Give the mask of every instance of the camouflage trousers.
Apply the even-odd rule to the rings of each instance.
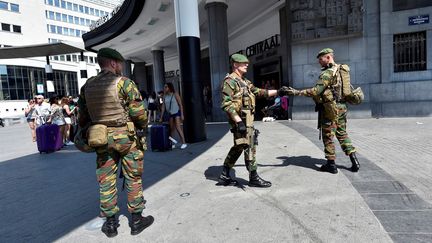
[[[237,133],[233,133],[234,140],[234,144],[231,148],[224,162],[224,166],[229,166],[227,167],[232,168],[244,150],[245,164],[246,166],[248,171],[252,171],[257,170],[256,153],[256,145],[254,144],[249,145],[243,144],[241,144],[237,145],[235,141],[237,139],[242,137],[242,135]],[[252,160],[247,160],[248,157],[252,158]]]
[[[333,122],[323,118],[323,122],[321,123],[322,135],[323,139],[325,156],[327,160],[336,160],[335,149],[335,145],[333,141],[334,135],[338,140],[342,149],[346,155],[348,155],[356,151],[355,147],[353,147],[351,139],[348,136],[346,129],[346,125],[347,119],[346,120],[347,113],[347,109],[346,104],[341,103],[337,104],[338,112],[338,116],[336,122]]]
[[[125,178],[125,186],[127,191],[128,211],[131,213],[138,213],[143,211],[144,207],[144,202],[142,188],[143,159],[144,153],[137,148],[136,137],[129,134],[126,127],[116,128],[108,127],[108,145],[96,149],[97,157],[97,166],[96,173],[100,188],[100,208],[102,216],[110,217],[119,211],[117,204],[117,175],[118,165],[120,161],[120,167]]]

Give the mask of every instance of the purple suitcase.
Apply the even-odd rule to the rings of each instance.
[[[60,134],[60,130],[58,125],[52,124],[44,124],[36,129],[37,146],[40,153],[44,152],[46,153],[53,152],[58,150],[62,147],[63,143],[63,141],[62,134]]]
[[[171,149],[171,143],[169,139],[169,129],[168,125],[164,124],[160,124],[162,125],[152,125],[150,130],[151,148],[152,151],[166,151]]]

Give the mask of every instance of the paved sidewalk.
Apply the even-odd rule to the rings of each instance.
[[[358,148],[362,166],[359,173],[353,173],[347,170],[350,165],[348,157],[338,155],[337,161],[341,173],[334,175],[317,171],[319,166],[324,163],[322,145],[318,138],[315,121],[287,121],[266,123],[258,122],[256,126],[261,131],[257,155],[260,176],[273,182],[272,188],[251,188],[247,186],[248,175],[241,156],[235,169],[235,175],[241,183],[240,187],[215,186],[225,156],[232,144],[232,137],[227,124],[207,125],[208,141],[189,145],[186,150],[177,149],[167,152],[147,152],[145,156],[144,183],[144,192],[147,202],[144,214],[153,214],[156,223],[137,236],[131,236],[129,232],[125,193],[119,199],[121,210],[119,236],[109,240],[100,230],[102,219],[98,218],[98,188],[95,175],[95,155],[81,153],[72,147],[50,154],[39,154],[31,141],[29,129],[25,124],[0,129],[2,152],[0,158],[0,214],[4,217],[0,224],[0,242],[227,242],[431,242],[432,238],[430,184],[432,179],[427,177],[430,171],[431,136],[432,118],[404,119],[376,119],[350,120],[348,124],[354,143]]]

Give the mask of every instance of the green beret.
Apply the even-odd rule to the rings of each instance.
[[[123,57],[119,52],[114,49],[108,48],[102,48],[98,51],[97,58],[102,57],[117,60],[124,62],[124,58]]]
[[[242,63],[249,63],[249,61],[247,57],[241,54],[235,53],[237,54],[233,54],[231,57],[231,61],[233,62]]]
[[[318,58],[323,55],[335,52],[332,50],[334,49],[329,48],[325,48],[323,49],[318,53],[317,58]]]

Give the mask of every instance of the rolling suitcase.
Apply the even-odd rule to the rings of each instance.
[[[58,150],[62,147],[63,143],[63,141],[62,134],[60,134],[60,130],[58,125],[52,124],[46,124],[39,126],[36,130],[37,146],[40,153],[44,152],[46,153],[53,152]]]
[[[169,129],[167,125],[162,124],[160,125],[155,125],[151,126],[150,132],[151,146],[152,151],[166,151],[171,149],[171,143],[169,139]]]

